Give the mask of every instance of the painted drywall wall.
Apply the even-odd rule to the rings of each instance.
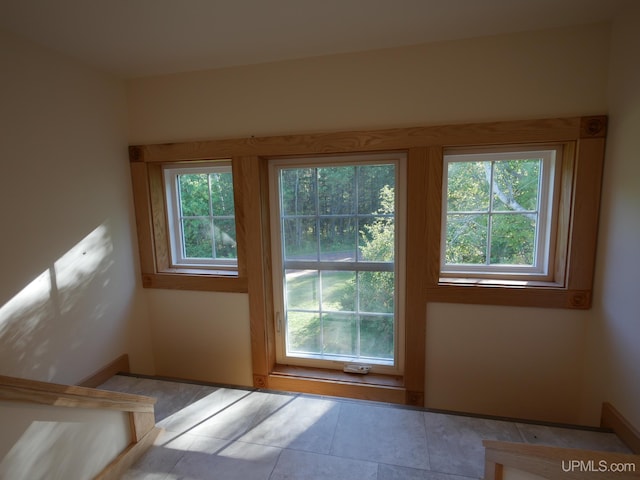
[[[423,45],[410,47],[322,57],[260,65],[138,79],[128,82],[129,140],[134,144],[316,132],[438,124],[603,113],[606,109],[606,68],[609,33],[607,24]]]
[[[616,19],[613,26],[610,79],[609,83],[610,123],[604,179],[595,289],[599,294],[595,297],[594,314],[588,330],[588,354],[584,376],[585,393],[583,414],[586,419],[598,418],[601,402],[609,400],[640,432],[640,284],[638,280],[640,269],[640,161],[640,65],[637,60],[640,43],[640,4],[633,2],[628,12]]]
[[[128,82],[129,136],[131,144],[154,143],[214,138],[481,121],[605,113],[610,29],[606,24],[519,34],[219,70],[132,80]],[[426,393],[427,407],[555,421],[574,422],[580,395],[585,328],[591,312],[485,307],[481,309],[457,305],[429,306]],[[155,292],[148,295],[158,373],[166,375],[178,352],[189,352],[191,344],[209,341],[242,351],[249,340],[215,316],[215,308],[231,312],[248,335],[248,314],[244,304],[222,294],[209,294],[209,312],[204,304],[189,305],[193,298],[189,292]],[[203,366],[185,356],[179,371],[189,378],[200,376]],[[238,384],[250,380],[250,365],[244,363],[228,382]],[[221,373],[209,370],[207,381],[222,381]],[[202,319],[215,318],[203,329]],[[181,306],[191,314],[181,314]],[[473,335],[461,334],[467,328]]]
[[[72,60],[4,33],[0,33],[0,139],[0,223],[2,231],[0,257],[0,374],[61,383],[75,383],[127,352],[135,371],[154,373],[146,306],[135,265],[138,261],[134,232],[130,181],[126,144],[126,104],[124,84],[76,63]]]
[[[577,407],[580,401],[585,339],[589,314],[582,311],[553,310],[549,309],[445,304],[432,303],[427,308],[427,325],[426,404],[432,408],[517,418],[525,418],[564,423],[580,423]]]
[[[152,321],[152,334],[157,373],[164,376],[244,386],[252,385],[251,355],[248,298],[247,294],[214,293],[148,289],[147,294],[149,305],[149,314]]]
[[[16,480],[50,479],[75,479],[79,480],[93,478],[115,459],[130,443],[130,422],[128,413],[117,411],[60,407],[0,401],[0,423],[3,427],[0,439],[0,478]]]

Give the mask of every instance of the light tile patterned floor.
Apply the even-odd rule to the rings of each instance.
[[[207,386],[120,375],[112,378],[99,388],[156,397],[156,422],[165,430],[152,447],[125,475],[125,479],[175,480],[179,479],[254,480],[466,480],[482,478],[484,462],[482,439],[491,439],[630,453],[623,443],[613,434],[443,414],[389,405],[296,394]]]

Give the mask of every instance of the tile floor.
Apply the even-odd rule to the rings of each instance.
[[[127,473],[124,478],[161,480],[196,479],[282,480],[287,479],[322,480],[465,480],[482,478],[484,466],[483,438],[630,453],[623,443],[613,434],[444,414],[384,404],[297,394],[197,385],[130,376],[117,375],[98,388],[157,397],[155,410],[157,424],[165,430],[152,447]]]

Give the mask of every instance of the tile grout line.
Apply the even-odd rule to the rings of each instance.
[[[338,401],[339,410],[335,425],[334,425],[330,443],[329,444],[328,455],[333,456],[338,456],[333,454],[333,448],[334,446],[336,433],[343,413],[343,404],[339,402]]]
[[[430,450],[429,443],[430,445],[429,436],[427,422],[427,417],[426,419],[427,412],[422,412],[422,416],[423,424],[425,432],[425,442],[427,450],[427,457],[429,465],[429,470],[432,471],[431,448]]]

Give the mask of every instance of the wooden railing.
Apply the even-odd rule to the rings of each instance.
[[[584,450],[518,443],[484,440],[483,444],[485,448],[485,480],[532,480],[537,479],[560,480],[621,480],[640,479],[640,455]]]
[[[101,480],[117,479],[153,442],[161,430],[155,426],[154,410],[155,398],[123,393],[98,390],[91,388],[50,383],[4,376],[0,376],[0,400],[11,402],[28,403],[49,406],[119,411],[129,414],[130,436],[130,442],[127,448],[123,451],[102,471],[95,478]]]

